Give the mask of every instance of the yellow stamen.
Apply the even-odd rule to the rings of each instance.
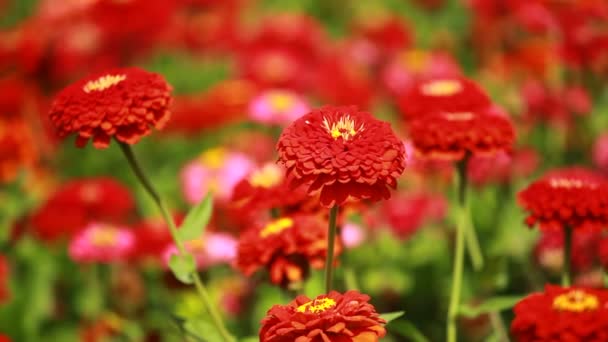
[[[281,218],[268,223],[265,227],[260,233],[260,237],[264,238],[271,235],[277,234],[283,231],[292,227],[294,223],[291,218]]]
[[[593,310],[597,309],[599,305],[599,301],[597,297],[591,294],[585,292],[581,290],[572,290],[568,292],[555,297],[553,304],[554,309],[562,311],[581,312],[589,310]]]
[[[107,247],[115,245],[117,241],[118,237],[118,230],[114,228],[110,227],[100,227],[102,228],[95,229],[90,239],[92,244],[99,247]]]
[[[216,169],[221,167],[224,163],[227,154],[225,149],[221,147],[212,148],[207,150],[200,155],[200,159],[203,164],[208,167]]]
[[[83,88],[84,92],[89,93],[92,91],[101,91],[113,86],[125,80],[127,75],[106,75],[94,80],[87,82]]]
[[[282,112],[287,110],[293,105],[294,101],[293,96],[289,93],[281,91],[277,91],[269,94],[269,100],[272,107],[275,111]]]
[[[251,185],[255,187],[270,188],[277,185],[282,181],[283,175],[281,168],[276,165],[272,164],[268,164],[264,166],[264,167],[253,172],[249,179]]]
[[[306,303],[299,306],[295,311],[303,313],[307,312],[314,313],[320,313],[332,308],[332,307],[336,306],[336,301],[330,298],[323,298],[319,299],[315,299],[314,301],[310,301]]]
[[[422,50],[411,50],[405,52],[401,55],[400,59],[403,65],[407,68],[413,71],[421,71],[425,69],[429,63],[429,53]]]
[[[357,130],[355,127],[355,122],[351,119],[350,115],[344,115],[336,122],[330,123],[328,119],[324,117],[323,123],[323,127],[331,134],[332,138],[337,139],[340,137],[345,140],[348,140],[353,137],[360,132],[364,130],[364,125],[362,124]]]
[[[438,80],[423,84],[421,89],[423,94],[430,96],[450,96],[455,94],[461,91],[462,87],[461,83],[455,80]]]

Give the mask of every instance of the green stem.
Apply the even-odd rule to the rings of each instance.
[[[571,255],[572,235],[572,231],[570,227],[564,226],[563,230],[564,234],[564,238],[563,253],[564,257],[563,263],[562,278],[561,280],[562,286],[566,287],[571,285]]]
[[[174,221],[162,199],[144,172],[137,160],[129,144],[119,142],[119,145],[129,164],[139,181],[157,205],[168,227],[174,242],[178,250],[181,255],[187,255],[188,253],[183,243],[178,237],[178,231]],[[225,327],[220,314],[212,303],[207,290],[204,285],[197,272],[195,270],[191,275],[199,295],[211,318],[212,322],[222,337],[224,341],[229,342],[235,341],[234,337],[232,337]]]
[[[467,192],[466,159],[458,164],[458,190],[459,220],[456,229],[456,242],[453,269],[451,291],[447,322],[447,342],[453,342],[457,341],[457,332],[456,319],[458,315],[462,283],[464,263],[465,238],[466,228],[468,221],[469,206]]]
[[[337,226],[336,228],[337,215],[340,207],[336,205],[330,209],[329,219],[328,236],[327,254],[325,268],[325,281],[326,293],[328,293],[332,290],[333,280],[334,256],[334,251]]]
[[[468,214],[465,230],[466,248],[474,270],[479,272],[483,267],[484,261],[479,242],[472,219]],[[462,193],[463,189],[468,189],[468,180],[466,176],[467,168],[469,157],[468,156],[456,164],[459,181],[458,185],[459,201],[465,195]]]

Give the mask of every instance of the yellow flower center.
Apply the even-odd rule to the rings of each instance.
[[[323,298],[319,299],[315,299],[314,301],[310,301],[297,307],[295,311],[303,313],[307,312],[314,313],[320,313],[332,308],[336,305],[336,301],[330,298]]]
[[[282,180],[283,174],[281,169],[277,166],[273,164],[268,164],[264,166],[264,167],[253,172],[249,179],[251,185],[255,187],[270,188],[279,184]]]
[[[474,115],[472,113],[468,112],[457,112],[453,113],[445,113],[444,116],[447,120],[452,121],[467,121],[473,119]]]
[[[294,223],[291,218],[281,218],[268,223],[265,227],[260,233],[260,237],[264,238],[271,235],[277,234],[283,231],[292,227]]]
[[[94,231],[90,239],[92,244],[98,247],[105,247],[114,246],[118,239],[118,230],[114,228],[110,227],[100,227]]]
[[[205,252],[205,246],[204,239],[202,238],[196,238],[198,239],[191,240],[186,242],[186,248],[192,253],[201,253]]]
[[[286,92],[281,92],[277,91],[270,94],[269,99],[271,105],[274,110],[281,112],[288,110],[294,103],[294,99],[292,95]]]
[[[226,158],[226,150],[220,146],[216,148],[212,148],[207,150],[200,155],[200,159],[203,164],[208,167],[215,169],[219,168],[223,165]]]
[[[402,64],[407,68],[413,71],[421,71],[425,69],[429,63],[429,55],[427,52],[420,50],[412,50],[403,53],[400,58]]]
[[[430,96],[450,96],[455,94],[461,91],[462,87],[461,83],[456,80],[438,80],[423,84],[421,89],[423,94]]]
[[[127,75],[104,75],[95,80],[90,81],[85,84],[83,88],[85,93],[89,93],[93,91],[101,91],[113,86],[125,80]]]
[[[331,123],[326,117],[323,121],[323,127],[331,134],[332,138],[337,139],[340,137],[345,140],[349,140],[351,138],[355,136],[360,132],[364,130],[363,123],[357,130],[354,120],[348,115],[344,115],[336,122]]]
[[[599,301],[597,297],[591,294],[585,292],[581,290],[572,290],[568,292],[555,297],[553,304],[554,309],[562,311],[581,312],[589,310],[593,310],[597,309],[599,305]]]
[[[585,187],[592,189],[596,188],[597,186],[596,184],[588,183],[581,180],[576,179],[560,178],[551,178],[550,181],[550,186],[553,188],[559,188],[572,189],[577,188],[577,189]]]

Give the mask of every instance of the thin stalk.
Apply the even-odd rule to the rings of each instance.
[[[338,205],[331,207],[329,217],[328,236],[327,255],[325,267],[325,283],[326,293],[328,293],[332,290],[333,286],[333,279],[334,257],[334,251],[336,232],[337,228],[336,226],[337,216],[339,209]]]
[[[564,234],[564,238],[563,253],[564,256],[562,274],[562,278],[561,280],[562,286],[566,287],[571,285],[571,256],[572,234],[572,230],[570,227],[564,226],[563,230]]]
[[[168,227],[174,242],[180,254],[185,255],[188,253],[183,243],[178,237],[178,231],[174,221],[162,199],[144,172],[137,160],[129,144],[119,142],[119,145],[129,164],[139,181],[157,205]],[[195,286],[198,293],[211,318],[212,322],[222,337],[225,342],[234,342],[235,340],[226,329],[220,314],[212,303],[207,291],[203,283],[198,274],[195,270],[191,275],[194,281]]]
[[[465,239],[466,227],[469,220],[469,206],[467,192],[466,166],[465,162],[461,162],[458,168],[458,192],[459,220],[457,225],[455,253],[453,267],[450,301],[449,305],[447,321],[447,342],[453,342],[457,341],[457,329],[456,320],[458,313],[462,284],[464,261]]]

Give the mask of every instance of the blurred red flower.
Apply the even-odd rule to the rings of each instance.
[[[393,233],[398,237],[402,239],[406,239],[410,237],[420,228],[429,221],[437,221],[441,220],[445,217],[448,206],[446,199],[442,196],[429,193],[422,192],[412,194],[402,195],[398,195],[383,203],[382,213],[388,222]]]
[[[8,259],[2,254],[0,254],[0,305],[6,302],[10,299],[11,295],[9,288],[9,282],[10,272]]]
[[[511,332],[516,341],[520,342],[537,341],[602,341],[608,340],[608,290],[573,287],[567,288],[546,284],[544,292],[531,294],[519,302],[514,308],[515,317],[511,325]]]
[[[600,228],[608,226],[608,185],[603,177],[591,171],[577,167],[551,171],[519,193],[518,198],[520,204],[529,213],[526,222],[530,227],[538,223],[541,227],[565,227],[573,229],[586,228]]]
[[[374,201],[391,197],[387,186],[395,188],[397,184],[396,180],[405,169],[405,152],[403,142],[396,137],[389,124],[376,119],[369,113],[360,111],[353,107],[342,107],[326,106],[315,110],[297,120],[283,131],[278,141],[279,162],[287,168],[287,176],[293,187],[302,184],[308,185],[308,193],[313,194],[320,190],[320,203],[326,207],[344,204],[349,198],[357,200],[366,199]]]
[[[556,273],[562,270],[564,263],[563,246],[564,248],[564,234],[562,229],[543,229],[541,237],[537,242],[534,248],[534,255],[537,262],[543,267]],[[597,259],[597,253],[598,243],[601,237],[599,232],[592,230],[575,230],[573,234],[571,245],[571,257],[570,261],[571,269],[577,272],[582,272],[590,270],[594,265]]]
[[[535,171],[539,164],[539,157],[536,151],[529,149],[521,149],[511,152],[513,153],[499,152],[492,156],[476,157],[472,157],[468,164],[468,176],[475,185],[481,186],[490,183],[507,183],[515,178],[528,176]]]
[[[113,136],[120,141],[129,144],[136,144],[140,138],[150,133],[152,125],[159,129],[168,121],[170,114],[168,108],[171,101],[170,93],[171,88],[160,75],[148,72],[138,68],[123,68],[109,70],[105,72],[91,75],[63,89],[55,98],[49,115],[61,138],[73,133],[78,133],[76,145],[83,148],[91,137],[96,148],[105,148],[109,146],[110,140]]]
[[[599,245],[598,252],[600,261],[605,271],[608,271],[608,237],[604,237],[599,243]]]
[[[328,294],[318,296],[314,299],[301,295],[287,305],[275,305],[267,313],[266,317],[262,320],[262,324],[259,334],[260,342],[325,341],[362,342],[376,342],[387,333],[383,325],[387,322],[381,318],[372,305],[368,303],[370,297],[352,290],[343,294],[333,291]]]
[[[417,155],[422,158],[452,160],[462,160],[466,155],[479,156],[490,156],[500,152],[510,151],[515,138],[514,128],[508,118],[494,114],[487,110],[456,112],[440,112],[422,116],[412,121],[410,127],[410,135]]]
[[[37,235],[44,240],[52,240],[63,237],[70,237],[89,223],[93,221],[100,221],[112,223],[121,223],[126,221],[132,213],[135,207],[133,198],[129,190],[123,185],[110,178],[91,178],[85,179],[73,180],[64,184],[51,195],[42,206],[35,211],[31,218],[32,227]]]
[[[317,216],[298,215],[291,217],[283,217],[269,222],[264,226],[253,227],[241,234],[239,239],[235,267],[248,276],[263,268],[267,268],[272,283],[285,287],[302,282],[308,277],[310,268],[320,269],[324,266],[327,250],[327,236],[326,221]],[[335,255],[339,255],[342,247],[337,239]]]
[[[354,105],[365,109],[370,107],[375,94],[371,73],[367,70],[365,66],[352,60],[346,60],[339,57],[340,51],[337,55],[329,56],[325,59],[317,66],[314,90],[322,100],[323,102],[338,105]]]
[[[574,115],[586,115],[591,111],[592,107],[591,98],[584,88],[577,86],[572,86],[561,89],[551,89],[545,85],[537,81],[527,81],[522,88],[522,96],[525,106],[525,110],[524,115],[528,120],[546,122],[557,124],[567,124],[572,120]]]
[[[31,168],[34,164],[37,158],[37,152],[34,143],[33,134],[28,125],[20,119],[8,120],[4,120],[0,115],[0,184],[11,182],[16,178],[20,170],[26,168]]]
[[[598,137],[594,145],[593,150],[593,159],[594,165],[604,173],[608,175],[608,133],[604,133]]]
[[[135,240],[133,251],[131,254],[132,259],[137,262],[143,264],[155,264],[159,265],[163,263],[162,257],[165,251],[173,242],[170,232],[163,219],[158,218],[156,219],[148,219],[140,222],[133,227],[132,232],[134,234]],[[180,216],[174,218],[177,225],[181,222],[183,218]]]

